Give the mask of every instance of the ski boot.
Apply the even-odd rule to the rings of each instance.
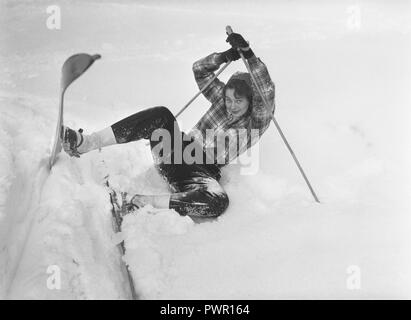
[[[127,199],[128,194],[126,193],[128,192],[121,192],[122,202],[121,208],[122,216],[131,213],[140,208],[140,205],[135,203],[135,201],[134,201],[137,195],[136,195],[129,199]]]
[[[65,152],[71,157],[75,157],[79,158],[81,154],[78,150],[78,149],[82,144],[84,140],[83,135],[83,129],[79,129],[78,132],[77,132],[72,129],[68,127],[63,126],[62,129],[61,133],[62,145]]]
[[[115,218],[118,225],[121,225],[124,216],[133,212],[141,207],[141,204],[135,201],[135,196],[130,199],[126,199],[128,198],[128,196],[127,192],[120,192],[121,198],[121,205],[118,198],[118,196],[115,190],[111,189],[110,192],[110,199],[112,204],[113,210],[113,214]]]

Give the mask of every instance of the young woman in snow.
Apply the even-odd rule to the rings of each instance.
[[[155,208],[174,208],[179,214],[194,217],[217,217],[225,211],[229,203],[228,196],[219,182],[221,167],[231,162],[255,143],[267,129],[273,116],[275,90],[266,67],[262,61],[256,57],[248,44],[240,34],[231,33],[226,40],[232,47],[224,52],[212,54],[194,63],[193,68],[194,75],[199,88],[203,88],[214,76],[214,71],[218,70],[221,64],[240,59],[239,48],[247,60],[254,78],[270,106],[264,106],[263,100],[251,80],[250,74],[237,72],[225,84],[217,78],[203,91],[203,95],[212,104],[188,135],[181,132],[174,116],[167,107],[153,107],[134,114],[98,132],[84,136],[81,129],[77,132],[67,127],[63,127],[63,148],[69,155],[78,157],[87,152],[107,146],[145,139],[149,140],[156,168],[169,184],[173,192],[166,195],[136,195],[130,199],[131,203],[139,206],[150,204]],[[167,154],[169,161],[164,161],[164,154],[159,158],[158,150],[162,150],[164,140],[154,139],[152,135],[157,129],[167,130],[171,138],[171,148]],[[186,146],[192,142],[200,144],[202,150],[201,161],[188,162],[182,154]],[[224,147],[218,149],[215,142],[219,136],[223,136]],[[174,144],[176,136],[182,138],[182,148],[177,148]],[[251,132],[257,130],[257,139],[253,139]],[[215,133],[210,137],[209,132],[210,128]],[[227,136],[229,139],[228,144],[224,143]],[[239,134],[245,130],[247,134]]]

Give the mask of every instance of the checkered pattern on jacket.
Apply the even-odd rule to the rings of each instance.
[[[275,91],[275,87],[270,77],[267,69],[264,63],[258,58],[254,56],[247,60],[252,73],[262,93],[265,97],[269,105],[268,107],[264,106],[263,100],[259,94],[253,82],[253,96],[251,112],[248,112],[239,119],[235,121],[228,113],[225,106],[224,95],[224,89],[225,83],[216,78],[203,93],[206,99],[211,102],[211,106],[208,110],[193,128],[190,133],[195,135],[197,129],[204,139],[203,147],[209,154],[213,154],[214,162],[221,165],[227,164],[236,158],[257,142],[262,135],[268,128],[272,119],[275,107],[274,103]],[[221,54],[215,53],[201,59],[193,64],[193,70],[196,82],[201,90],[214,76],[214,71],[218,70],[222,63]],[[221,142],[225,137],[230,139],[230,143],[226,144],[225,148],[217,148],[216,139]],[[206,133],[209,129],[214,129],[214,136]],[[251,129],[257,129],[257,135],[251,135]]]

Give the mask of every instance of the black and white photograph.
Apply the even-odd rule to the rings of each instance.
[[[410,300],[411,292],[411,2],[406,0],[306,0],[0,0],[0,300],[163,300],[155,310],[157,315],[189,317],[215,315],[246,316],[253,313],[246,301],[311,300]],[[183,307],[186,300],[203,302],[195,307]]]

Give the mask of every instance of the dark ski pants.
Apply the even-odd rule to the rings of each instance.
[[[160,173],[168,182],[175,192],[171,194],[170,198],[169,207],[176,210],[181,215],[188,215],[194,217],[216,217],[223,213],[228,206],[229,202],[228,196],[218,181],[220,178],[220,171],[218,167],[213,164],[205,164],[205,160],[202,164],[187,164],[181,155],[182,163],[175,163],[176,156],[176,152],[180,152],[174,145],[174,134],[185,135],[180,130],[177,122],[173,114],[165,107],[160,106],[147,109],[132,115],[116,123],[111,126],[115,136],[117,143],[126,143],[143,139],[149,139],[154,160],[156,167]],[[158,157],[153,152],[153,148],[159,149],[158,144],[164,141],[153,141],[152,136],[153,131],[160,128],[165,129],[170,133],[171,141],[171,164],[166,161],[158,162]],[[183,142],[183,147],[179,149],[184,150],[184,145],[189,144]],[[205,159],[205,153],[202,158]]]

